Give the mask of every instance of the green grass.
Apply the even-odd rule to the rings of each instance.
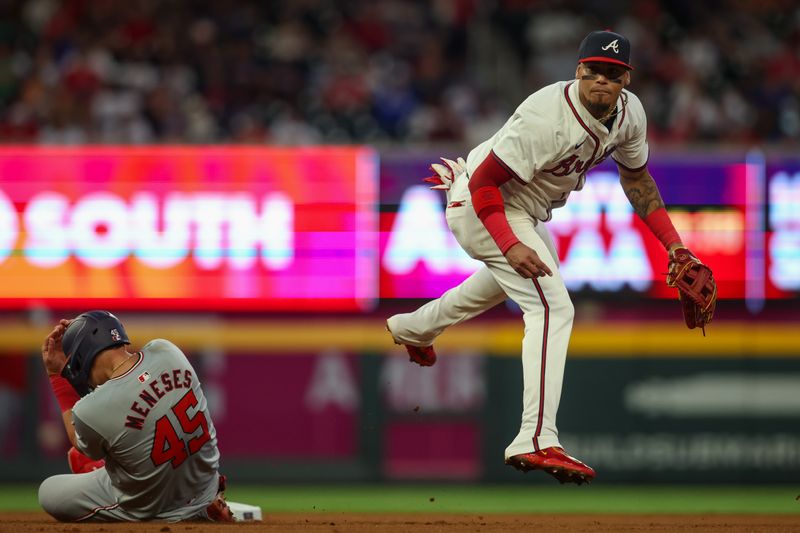
[[[265,512],[384,512],[403,513],[426,512],[467,513],[743,513],[789,513],[800,514],[799,488],[791,486],[575,486],[469,485],[275,485],[261,486],[240,485],[231,488],[227,494],[229,500],[260,505]],[[0,511],[23,511],[38,510],[36,486],[28,485],[0,485]]]

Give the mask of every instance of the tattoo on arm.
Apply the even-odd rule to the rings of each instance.
[[[621,178],[620,181],[625,193],[636,213],[643,218],[664,205],[657,186],[650,174],[646,173],[645,175],[638,179]]]

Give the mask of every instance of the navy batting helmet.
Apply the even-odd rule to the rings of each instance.
[[[88,383],[93,362],[99,353],[107,349],[131,343],[121,322],[110,311],[94,310],[82,314],[72,321],[66,330],[62,339],[62,346],[67,359],[66,364],[61,375],[66,378],[80,395],[84,396],[92,390]]]

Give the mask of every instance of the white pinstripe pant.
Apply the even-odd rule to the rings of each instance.
[[[507,216],[514,233],[525,244],[535,250],[552,271],[554,275],[531,280],[523,278],[512,269],[475,213],[468,201],[459,206],[446,208],[448,224],[458,242],[471,257],[482,261],[485,265],[462,283],[412,313],[395,315],[389,319],[389,327],[397,340],[406,344],[425,346],[433,344],[435,338],[447,327],[475,317],[509,297],[517,303],[523,312],[524,334],[522,345],[522,363],[524,390],[521,426],[518,435],[505,450],[506,457],[559,445],[556,416],[560,399],[568,344],[574,316],[574,308],[559,272],[557,254],[544,224],[536,225],[529,215],[508,210]]]

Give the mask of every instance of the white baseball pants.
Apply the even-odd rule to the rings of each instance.
[[[395,315],[387,321],[395,340],[406,344],[420,346],[432,345],[435,339],[445,328],[476,316],[509,297],[517,303],[523,312],[524,336],[522,344],[523,392],[523,406],[520,432],[505,451],[505,458],[559,445],[556,416],[560,399],[568,344],[574,316],[574,308],[558,270],[558,257],[548,232],[542,223],[537,224],[528,214],[507,210],[508,221],[517,237],[536,252],[552,271],[554,275],[531,279],[524,279],[512,269],[474,211],[468,200],[446,210],[447,222],[457,241],[470,256],[486,264],[462,283],[412,313]]]

